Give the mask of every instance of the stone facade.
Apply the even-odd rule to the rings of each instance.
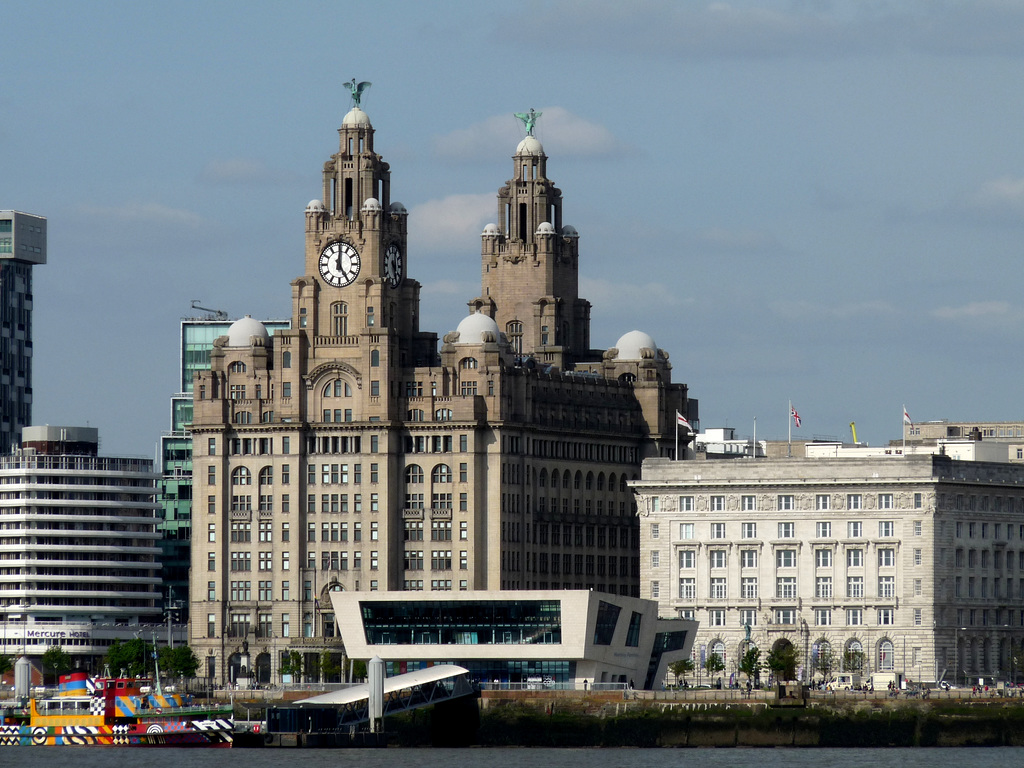
[[[341,651],[328,595],[332,591],[522,589],[591,589],[623,595],[639,593],[639,531],[627,480],[638,479],[643,458],[674,454],[675,411],[697,418],[697,408],[683,384],[673,383],[668,355],[646,333],[630,331],[611,350],[589,350],[589,303],[578,297],[578,234],[560,223],[561,194],[546,178],[546,155],[532,135],[517,148],[514,177],[499,194],[499,224],[488,225],[482,236],[483,297],[469,302],[474,311],[438,344],[436,334],[419,330],[419,283],[410,277],[406,208],[391,198],[390,167],[374,150],[374,129],[358,106],[343,118],[339,148],[323,167],[323,195],[306,207],[304,274],[292,282],[292,328],[271,334],[251,317],[238,321],[214,344],[210,370],[195,377],[193,439],[195,491],[191,589],[192,644],[217,679],[234,679],[248,657],[260,682],[277,681],[283,652],[305,653],[308,670],[322,651]]]
[[[863,653],[863,673],[892,670],[922,681],[983,676],[1010,676],[1012,651],[1020,650],[1024,626],[1024,469],[1008,463],[958,461],[944,455],[892,455],[884,457],[710,461],[689,465],[663,459],[645,462],[642,480],[635,485],[641,522],[642,596],[658,600],[662,615],[695,618],[701,623],[696,647],[701,654],[719,653],[732,672],[749,641],[762,650],[762,657],[780,643],[792,643],[798,651],[804,678],[849,667]]]

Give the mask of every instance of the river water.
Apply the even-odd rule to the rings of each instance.
[[[599,748],[577,749],[490,748],[448,749],[234,749],[230,750],[98,748],[80,747],[55,748],[19,747],[0,750],[4,764],[24,768],[52,768],[73,762],[75,768],[258,768],[446,768],[624,768],[748,768],[914,768],[963,768],[1013,768],[1024,765],[1024,748],[792,749],[611,749]]]

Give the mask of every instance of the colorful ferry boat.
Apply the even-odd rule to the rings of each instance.
[[[27,707],[4,710],[0,730],[0,746],[165,746],[232,747],[234,726],[230,707],[193,706],[191,698],[175,694],[163,694],[159,687],[152,693],[151,680],[144,678],[91,678],[83,672],[61,676],[57,694],[52,697],[29,699]]]

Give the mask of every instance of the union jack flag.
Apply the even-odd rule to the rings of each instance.
[[[801,425],[801,418],[794,406],[791,406],[791,415],[794,421],[794,424],[798,429]]]

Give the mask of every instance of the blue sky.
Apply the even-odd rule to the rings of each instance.
[[[788,399],[804,417],[798,436],[848,436],[850,420],[872,445],[899,437],[901,405],[916,419],[1019,419],[1024,315],[1018,295],[1024,224],[1024,2],[714,2],[358,2],[235,3],[11,2],[4,4],[0,70],[0,204],[49,218],[49,264],[35,268],[35,423],[98,426],[104,452],[149,455],[169,420],[169,397],[176,385],[178,323],[194,298],[236,316],[287,317],[291,282],[303,269],[303,209],[320,192],[322,163],[337,149],[337,128],[350,103],[344,81],[372,80],[363,103],[376,129],[375,146],[392,167],[392,197],[410,208],[408,273],[423,284],[421,326],[441,334],[453,329],[480,288],[479,232],[496,214],[495,193],[511,175],[511,155],[523,132],[512,112],[542,110],[536,133],[549,155],[548,174],[564,192],[563,220],[581,233],[581,294],[593,302],[593,343],[606,348],[634,327],[652,333],[700,404],[702,426],[734,426],[748,436],[756,416],[759,437],[786,437]]]

